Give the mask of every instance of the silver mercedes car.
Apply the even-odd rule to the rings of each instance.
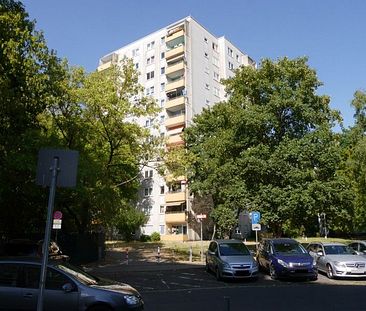
[[[359,278],[366,277],[366,257],[358,255],[356,252],[346,245],[341,243],[327,243],[316,242],[308,244],[307,248],[309,254],[315,259],[318,270],[327,274],[328,278],[345,277]]]

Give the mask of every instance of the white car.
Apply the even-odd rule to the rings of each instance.
[[[315,259],[318,270],[326,273],[329,278],[343,277],[356,278],[366,277],[366,257],[357,254],[353,249],[346,245],[341,243],[327,243],[315,242],[308,245],[307,249],[310,255]]]

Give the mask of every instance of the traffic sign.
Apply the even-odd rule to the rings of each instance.
[[[53,220],[53,224],[52,228],[55,229],[61,229],[62,220],[60,219],[55,219]]]
[[[205,219],[207,215],[205,214],[200,214],[196,216],[198,220],[199,219]]]
[[[261,224],[252,224],[252,230],[255,231],[260,231],[261,229]]]
[[[253,211],[251,214],[252,225],[253,224],[258,224],[259,222],[261,217],[260,216],[260,212],[256,211]]]
[[[53,219],[62,219],[62,215],[63,215],[61,211],[55,211],[53,215]]]

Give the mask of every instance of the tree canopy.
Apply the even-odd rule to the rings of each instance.
[[[212,195],[217,210],[212,215],[222,214],[229,215],[225,210],[233,210],[236,217],[241,210],[259,210],[263,216],[263,222],[269,230],[276,234],[289,233],[296,228],[303,226],[308,233],[314,233],[317,226],[317,213],[324,213],[328,215],[329,224],[333,230],[345,230],[352,215],[352,196],[345,179],[337,173],[341,158],[341,151],[338,135],[332,132],[332,126],[341,119],[339,113],[329,107],[329,97],[318,95],[317,90],[320,84],[315,71],[308,66],[306,58],[290,59],[284,58],[277,61],[264,60],[259,69],[244,67],[237,70],[234,77],[224,81],[229,99],[206,109],[194,119],[193,125],[186,129],[185,134],[187,153],[193,160],[187,168],[192,193]],[[228,232],[234,227],[231,225],[225,228]]]

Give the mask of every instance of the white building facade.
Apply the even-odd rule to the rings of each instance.
[[[98,70],[103,70],[114,64],[125,57],[131,58],[140,74],[139,83],[144,86],[146,95],[154,97],[162,109],[156,121],[146,118],[139,120],[140,125],[151,127],[154,122],[158,121],[159,125],[158,129],[151,128],[152,133],[166,138],[166,148],[170,148],[184,143],[181,136],[183,130],[191,123],[193,116],[200,113],[203,108],[225,99],[225,92],[220,80],[228,78],[234,75],[234,70],[240,66],[256,66],[254,61],[232,44],[224,37],[217,38],[191,17],[187,17],[100,58]],[[150,216],[147,224],[141,229],[141,233],[148,235],[154,232],[159,232],[163,240],[195,240],[200,238],[199,233],[190,228],[187,215],[192,214],[191,202],[186,185],[185,177],[181,177],[174,180],[167,176],[160,176],[155,168],[157,163],[152,162],[142,170],[138,207]]]

